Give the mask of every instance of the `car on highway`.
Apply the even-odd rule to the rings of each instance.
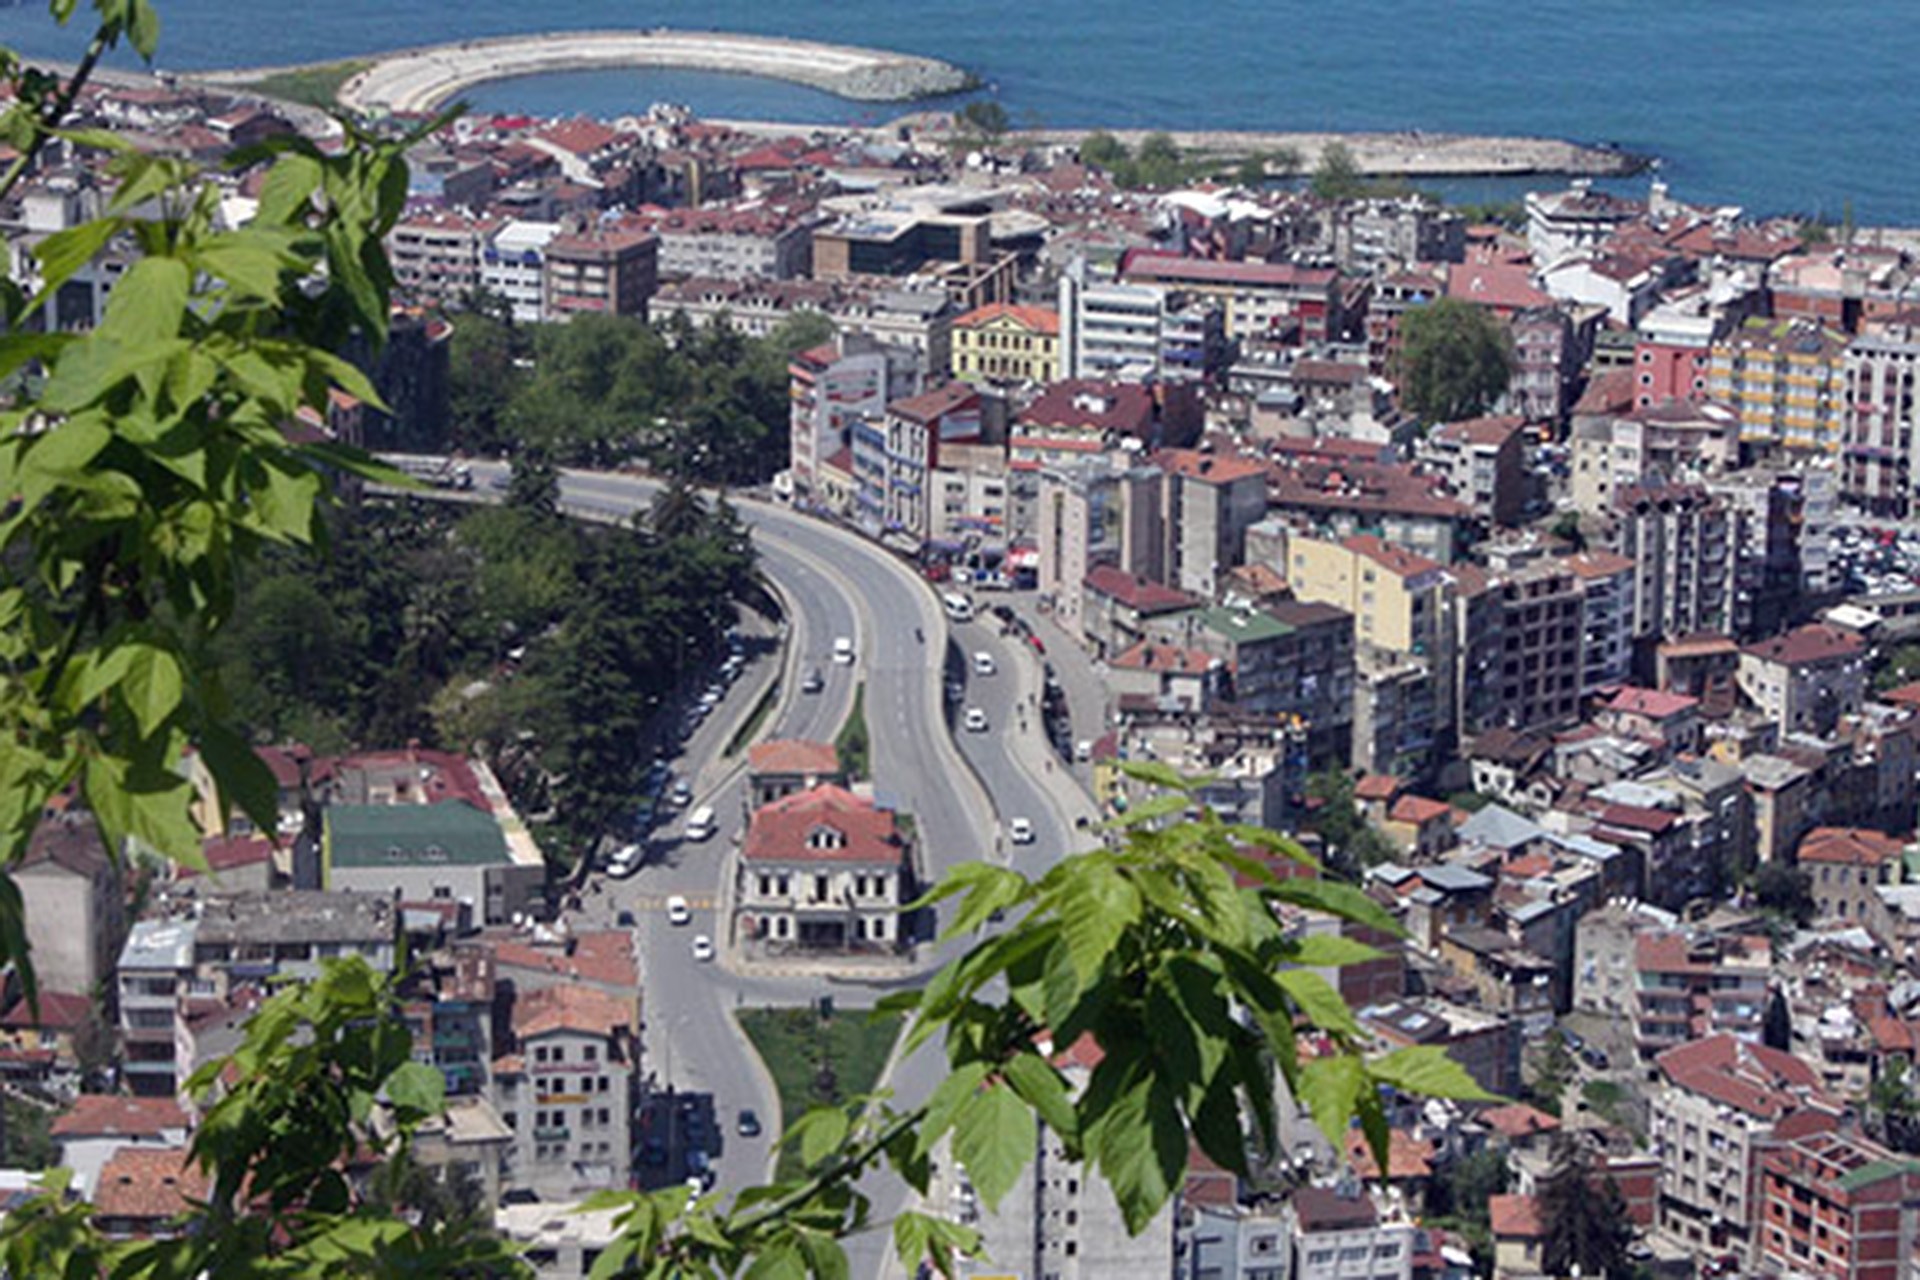
[[[711,805],[704,805],[694,810],[689,817],[684,832],[686,840],[694,842],[701,842],[710,838],[715,832],[715,814]]]
[[[832,656],[833,662],[838,665],[853,665],[855,654],[853,641],[850,637],[840,636],[833,641]]]
[[[972,602],[964,595],[957,592],[947,592],[942,597],[943,607],[949,619],[955,622],[962,623],[970,622],[975,617]]]
[[[813,668],[804,678],[800,687],[801,693],[807,695],[816,695],[823,691],[825,684],[824,674],[817,668]]]
[[[967,731],[978,733],[986,732],[990,726],[985,712],[977,707],[967,707],[964,713],[963,722]]]
[[[753,1138],[759,1136],[762,1131],[762,1125],[753,1109],[743,1109],[738,1112],[736,1126],[737,1133],[744,1138]]]
[[[685,778],[675,781],[669,793],[669,802],[676,807],[685,807],[692,801],[692,786]]]
[[[981,676],[991,676],[996,673],[997,667],[992,654],[983,651],[973,654],[973,669],[975,674]]]
[[[713,942],[709,936],[703,934],[695,936],[692,943],[692,955],[697,962],[709,962],[713,960],[715,953]]]
[[[1025,845],[1033,843],[1035,837],[1033,825],[1030,820],[1024,817],[1015,817],[1009,821],[1008,831],[1010,842],[1016,845]]]
[[[667,900],[667,911],[669,923],[675,926],[683,926],[691,922],[691,915],[690,906],[686,897],[679,895],[671,895]]]

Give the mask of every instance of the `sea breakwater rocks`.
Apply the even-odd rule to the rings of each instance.
[[[368,113],[429,111],[483,82],[525,75],[628,68],[701,70],[757,76],[802,84],[858,101],[908,101],[959,91],[974,83],[963,70],[940,60],[856,47],[777,38],[660,30],[576,32],[476,40],[378,55],[371,66],[345,83],[338,97],[343,106]],[[213,77],[234,82],[251,73],[239,72]]]

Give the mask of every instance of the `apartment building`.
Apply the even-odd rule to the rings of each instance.
[[[1864,925],[1879,901],[1878,887],[1900,883],[1907,846],[1903,840],[1867,828],[1821,827],[1811,831],[1802,839],[1794,861],[1808,877],[1818,919],[1842,925]]]
[[[900,531],[919,541],[932,536],[933,510],[930,498],[934,470],[941,465],[943,448],[984,442],[983,403],[979,392],[965,383],[951,383],[889,405],[880,424],[857,423],[854,432],[854,463],[860,487],[856,497],[861,517],[883,529]]]
[[[1739,419],[1731,409],[1709,402],[1666,401],[1622,415],[1603,415],[1575,421],[1571,439],[1571,496],[1579,512],[1602,517],[1615,510],[1615,494],[1628,488],[1652,486],[1732,470],[1739,462]]]
[[[1636,566],[1629,558],[1604,551],[1578,553],[1565,559],[1566,566],[1579,581],[1581,593],[1581,675],[1579,686],[1583,698],[1592,696],[1605,688],[1626,683],[1631,672],[1635,626],[1634,597]]]
[[[102,832],[91,816],[70,811],[44,819],[34,829],[23,858],[11,869],[25,919],[26,936],[43,1000],[48,993],[63,993],[91,1000],[100,987],[112,979],[115,961],[127,932],[124,889],[117,860],[109,855]]]
[[[1916,408],[1917,377],[1920,373],[1920,336],[1909,324],[1874,327],[1852,339],[1842,356],[1844,437],[1840,466],[1840,489],[1845,498],[1880,516],[1904,517],[1910,513],[1916,481],[1920,481],[1920,432],[1915,432],[1920,413]]]
[[[481,283],[481,262],[484,249],[505,225],[502,220],[459,213],[438,211],[416,214],[397,223],[387,236],[388,253],[397,286],[412,302],[442,304],[455,303],[472,294]]]
[[[1545,269],[1567,258],[1596,250],[1622,227],[1645,213],[1645,205],[1592,189],[1590,182],[1578,179],[1562,192],[1528,192],[1525,198],[1528,248],[1535,264]]]
[[[1633,1013],[1636,1046],[1643,1058],[1650,1058],[1673,1046],[1724,1032],[1751,1043],[1759,1041],[1771,984],[1771,944],[1764,935],[1720,935],[1647,930],[1634,937],[1635,998]]]
[[[1223,362],[1226,354],[1224,315],[1219,300],[1156,284],[1132,283],[1092,279],[1083,260],[1077,260],[1063,271],[1058,288],[1059,374],[1060,378],[1110,378],[1176,381],[1203,377]]]
[[[1228,696],[1238,711],[1279,721],[1303,732],[1311,769],[1344,768],[1350,757],[1353,713],[1354,655],[1352,619],[1345,611],[1323,604],[1283,601],[1259,610],[1239,608],[1203,608],[1150,623],[1151,639],[1203,652],[1225,663]]]
[[[1662,1231],[1704,1257],[1732,1253],[1744,1260],[1750,1258],[1760,1220],[1760,1157],[1773,1144],[1777,1124],[1808,1106],[1833,1106],[1823,1095],[1816,1071],[1793,1055],[1723,1033],[1667,1048],[1655,1057],[1661,1086],[1651,1097],[1649,1136],[1661,1156],[1658,1219]]]
[[[1136,464],[1131,455],[1117,451],[1039,470],[1036,514],[1032,522],[1039,554],[1038,589],[1053,597],[1062,626],[1075,635],[1083,634],[1084,585],[1093,569],[1105,566],[1134,579],[1157,581],[1162,577],[1165,538],[1162,529],[1164,473],[1159,467]]]
[[[1809,320],[1753,318],[1712,346],[1707,393],[1730,407],[1740,418],[1742,442],[1752,447],[1826,455],[1839,454],[1846,437],[1844,356],[1849,340],[1844,333]]]
[[[659,285],[659,240],[645,230],[613,227],[599,227],[563,232],[549,240],[546,247],[547,278],[544,305],[548,320],[564,320],[581,313],[611,314],[647,318],[649,301]]]
[[[1610,549],[1636,564],[1633,598],[1637,673],[1647,664],[1652,648],[1661,641],[1704,632],[1727,633],[1734,624],[1737,603],[1736,560],[1740,522],[1725,506],[1700,486],[1684,485],[1629,486],[1615,492]]]
[[[1465,549],[1474,514],[1472,508],[1449,494],[1440,478],[1422,474],[1404,465],[1291,457],[1275,465],[1269,476],[1269,504],[1276,514],[1294,519],[1324,536],[1337,538],[1370,533],[1444,565],[1454,565]]]
[[[918,394],[920,383],[917,367],[910,353],[855,335],[798,353],[789,362],[789,437],[791,478],[796,496],[803,501],[816,501],[844,511],[846,494],[839,503],[823,491],[821,465],[850,446],[853,423],[879,424],[888,404]]]
[[[1168,449],[1154,454],[1151,460],[1165,472],[1163,528],[1168,539],[1164,570],[1168,584],[1211,600],[1217,595],[1223,574],[1244,560],[1246,531],[1266,514],[1266,466],[1258,460],[1217,455],[1201,451]]]
[[[1867,1139],[1828,1130],[1798,1136],[1767,1153],[1762,1162],[1759,1264],[1763,1269],[1849,1280],[1907,1280],[1920,1266],[1914,1241],[1920,1238],[1920,1165]]]
[[[1832,733],[1842,717],[1858,713],[1865,697],[1867,674],[1867,643],[1855,632],[1824,624],[1807,624],[1782,635],[1742,648],[1735,680],[1742,695],[1783,733],[1807,733],[1822,736]]]
[[[643,223],[659,239],[659,274],[676,278],[698,277],[726,280],[785,280],[807,275],[811,261],[813,228],[820,219],[810,208],[757,203],[752,205],[679,208],[650,212]]]
[[[1479,516],[1501,525],[1513,525],[1519,522],[1527,498],[1526,431],[1519,417],[1486,417],[1435,426],[1419,447],[1419,462],[1445,479],[1454,496],[1471,505]]]
[[[1488,592],[1497,620],[1492,624],[1500,647],[1497,667],[1489,673],[1494,683],[1499,722],[1513,728],[1549,726],[1577,718],[1583,674],[1582,651],[1582,581],[1562,561],[1538,560],[1493,575]]]
[[[1225,336],[1238,342],[1284,339],[1301,346],[1324,343],[1339,333],[1341,313],[1338,271],[1330,267],[1309,267],[1285,263],[1239,262],[1178,256],[1135,249],[1124,256],[1118,276],[1123,283],[1158,285],[1215,301],[1223,311]]]
[[[1411,1280],[1418,1230],[1403,1213],[1381,1213],[1365,1186],[1353,1180],[1337,1188],[1307,1186],[1294,1189],[1283,1212],[1290,1231],[1292,1246],[1292,1278],[1303,1280]]]
[[[560,223],[517,220],[504,221],[486,240],[479,254],[479,284],[488,294],[506,300],[515,324],[538,323],[545,320],[546,247],[561,231]]]
[[[460,799],[438,803],[333,803],[324,812],[321,886],[419,902],[437,901],[464,906],[480,924],[502,924],[526,910],[543,896],[546,870],[538,851],[530,842],[508,842],[496,817]]]
[[[507,1187],[529,1190],[543,1200],[566,1200],[629,1184],[634,1147],[632,1124],[639,1097],[639,1046],[635,1002],[582,985],[556,985],[518,994],[512,1007],[510,1050],[493,1063],[493,1106],[514,1136],[502,1176]]]

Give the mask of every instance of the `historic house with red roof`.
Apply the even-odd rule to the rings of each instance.
[[[1050,308],[994,302],[953,318],[950,339],[951,374],[954,378],[973,383],[1012,383],[1045,384],[1059,375],[1060,315]]]
[[[903,944],[900,907],[913,897],[915,880],[911,845],[892,812],[837,785],[823,785],[792,793],[754,811],[740,853],[734,914],[739,936],[762,953],[825,952],[889,952]]]

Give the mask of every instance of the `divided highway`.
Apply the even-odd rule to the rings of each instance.
[[[1045,747],[1032,699],[1041,686],[1039,659],[1025,644],[1002,637],[993,617],[950,626],[934,592],[910,568],[872,542],[770,503],[738,502],[766,573],[789,606],[788,655],[772,655],[795,685],[812,669],[826,678],[820,694],[783,691],[769,736],[833,740],[862,682],[875,786],[882,799],[915,817],[923,871],[932,880],[961,862],[986,858],[1042,869],[1074,846],[1075,822],[1092,816],[1092,804]],[[756,698],[772,673],[753,672],[689,741],[674,771],[695,784],[694,806],[711,805],[717,832],[705,842],[680,841],[683,813],[657,834],[662,852],[629,880],[604,880],[604,891],[587,899],[581,927],[607,927],[621,912],[632,911],[639,944],[648,1064],[659,1087],[712,1094],[726,1139],[716,1165],[724,1185],[744,1185],[768,1175],[776,1107],[769,1080],[730,1015],[741,1006],[805,1003],[830,992],[843,1007],[865,1006],[902,979],[870,984],[813,973],[747,969],[693,959],[691,941],[698,933],[725,940],[722,878],[745,819],[744,776],[736,761],[720,759],[727,737],[744,712],[732,700]],[[569,471],[562,474],[562,502],[571,513],[620,519],[650,503],[658,483],[626,475]],[[990,725],[984,733],[950,729],[942,695],[949,636],[969,673],[963,703],[983,710]],[[903,1105],[925,1098],[944,1073],[938,1051],[928,1050],[897,1064],[889,1083]],[[880,1276],[889,1250],[884,1228],[850,1244],[857,1276]],[[905,1186],[880,1178],[871,1188],[882,1224],[905,1202]],[[734,1133],[733,1117],[747,1107],[766,1119],[769,1132],[749,1141]],[[1009,848],[1001,837],[1005,823],[1025,817],[1035,831],[1032,844]],[[664,904],[670,894],[688,898],[695,918],[684,928],[668,924]],[[500,463],[471,466],[479,492],[490,493],[507,473]],[[850,667],[831,662],[832,642],[842,635],[855,641],[856,662]],[[995,674],[973,675],[973,654],[990,654]]]

